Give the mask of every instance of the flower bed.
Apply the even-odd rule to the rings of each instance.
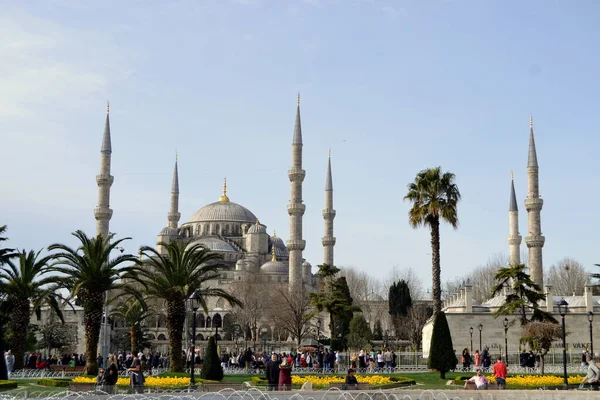
[[[560,386],[564,384],[564,379],[562,376],[552,375],[508,375],[506,381],[506,386],[529,387],[537,387],[535,388],[550,386]],[[568,376],[568,384],[579,384],[584,377],[580,375]],[[469,376],[460,376],[455,379],[455,383],[458,385],[463,385],[465,381],[473,375]],[[491,374],[490,376],[485,376],[493,383],[495,383],[495,377]]]
[[[145,378],[144,386],[167,388],[180,388],[189,386],[190,382],[190,377],[161,377],[149,376]],[[88,383],[94,384],[97,380],[91,377],[79,376],[72,380],[73,383]],[[126,377],[120,377],[117,382],[116,386],[130,386],[130,378]],[[203,379],[196,379],[197,383],[205,382]]]
[[[327,375],[292,375],[292,388],[300,388],[305,382],[310,382],[315,389],[320,388],[320,389],[329,388],[331,383],[345,383],[345,376]],[[359,383],[367,383],[372,387],[383,388],[416,384],[414,380],[410,378],[400,377],[395,377],[376,375],[357,375],[356,377]],[[263,377],[252,377],[253,384],[257,386],[266,386],[268,381]]]

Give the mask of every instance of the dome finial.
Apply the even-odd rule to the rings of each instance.
[[[107,114],[109,114],[110,110],[110,105],[108,99],[107,101]]]
[[[273,242],[272,249],[272,260],[270,261],[275,262],[277,261],[276,256],[276,251],[275,253],[276,249],[275,249],[276,247],[274,243]]]
[[[176,162],[178,162],[178,153],[176,149]]]
[[[533,123],[532,116],[530,113],[530,116],[529,123],[531,129],[533,127]]]
[[[219,197],[219,202],[230,202],[230,201],[227,195],[227,181],[225,176],[223,186],[223,192],[220,198]]]
[[[514,180],[514,172],[515,171],[511,170],[511,180]]]
[[[300,103],[300,92],[298,92],[297,95],[297,104],[299,107]]]
[[[273,237],[277,237],[276,232],[274,229]]]

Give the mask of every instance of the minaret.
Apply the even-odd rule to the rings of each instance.
[[[525,239],[526,244],[529,249],[529,270],[532,280],[541,287],[543,287],[543,274],[542,251],[545,239],[541,234],[541,222],[540,213],[543,205],[543,201],[539,195],[539,182],[538,165],[533,128],[532,117],[530,117],[530,128],[529,149],[527,169],[528,179],[528,195],[525,201],[525,206],[528,213],[528,235]]]
[[[107,239],[109,234],[109,222],[112,216],[113,211],[109,208],[110,202],[110,188],[114,179],[110,174],[111,164],[111,155],[112,151],[111,144],[109,113],[109,105],[107,102],[107,110],[104,133],[102,141],[101,152],[101,162],[100,173],[96,177],[98,188],[98,204],[94,211],[94,214],[97,221],[96,228],[96,235],[102,235],[103,239]]]
[[[288,172],[288,176],[291,183],[291,198],[287,208],[290,219],[290,237],[287,243],[289,254],[289,291],[302,291],[302,266],[303,260],[302,253],[305,248],[305,240],[302,239],[302,220],[305,209],[302,198],[302,184],[305,177],[305,172],[302,168],[302,138],[300,112],[300,96],[298,93],[297,104],[297,110],[292,147],[292,167]]]
[[[168,215],[168,227],[172,228],[177,229],[179,220],[181,215],[178,210],[179,202],[179,191],[178,168],[178,157],[176,153],[176,160],[174,168],[170,200],[170,209]]]
[[[325,190],[325,207],[322,212],[324,220],[324,236],[322,240],[324,260],[323,258],[323,263],[332,266],[334,265],[334,246],[336,242],[336,238],[333,235],[333,221],[337,212],[333,208],[333,190],[331,166],[331,151],[329,151],[328,163]]]
[[[514,175],[511,171],[511,185],[509,209],[509,238],[508,236],[510,265],[514,266],[520,264],[520,246],[522,239],[521,235],[519,234],[518,219],[518,210],[514,185]]]

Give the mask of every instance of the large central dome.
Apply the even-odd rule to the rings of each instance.
[[[236,203],[230,201],[227,195],[227,183],[225,179],[223,186],[223,192],[218,202],[211,203],[203,207],[193,214],[189,221],[190,222],[225,222],[250,223],[254,224],[257,220],[256,216],[246,208]]]
[[[193,214],[188,222],[211,222],[213,221],[218,222],[223,221],[244,223],[242,222],[255,223],[257,219],[255,215],[248,209],[234,202],[219,202],[221,201],[209,204],[203,207]]]

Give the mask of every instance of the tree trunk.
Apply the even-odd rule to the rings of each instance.
[[[137,330],[135,324],[130,328],[130,337],[131,347],[131,351],[136,353],[137,355]]]
[[[434,315],[441,311],[442,307],[441,302],[441,278],[440,255],[440,244],[439,221],[439,217],[435,217],[431,223],[431,236],[432,258],[432,276],[433,308]]]
[[[13,306],[12,324],[12,349],[15,359],[14,370],[24,369],[24,357],[26,348],[28,328],[30,319],[30,306],[29,299],[25,298],[26,299],[16,299]]]
[[[183,372],[182,355],[182,338],[186,312],[185,304],[185,300],[181,299],[173,301],[169,301],[167,305],[167,326],[169,334],[170,356],[171,361],[170,363],[172,372]]]
[[[91,375],[97,375],[98,371],[97,357],[98,353],[98,345],[101,325],[102,323],[104,299],[105,294],[101,292],[90,292],[86,293],[81,293],[83,298],[84,318],[86,345],[86,361],[84,374]]]
[[[446,371],[442,370],[438,371],[440,372],[440,379],[446,379],[445,374],[446,376]]]

